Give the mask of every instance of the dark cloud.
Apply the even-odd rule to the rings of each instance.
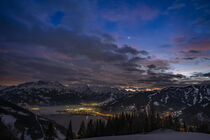
[[[186,51],[180,51],[179,58],[177,59],[190,60],[197,60],[199,59],[203,61],[206,60],[208,60],[210,55],[210,52],[207,46],[209,45],[208,41],[204,41],[198,42],[196,41],[199,39],[195,38],[194,43],[190,41],[185,44],[180,45],[179,48],[181,48],[185,50]]]
[[[199,53],[201,52],[197,50],[196,50],[190,50],[187,52],[192,53],[196,53],[194,54]]]
[[[118,49],[117,51],[121,53],[125,53],[123,54],[129,53],[135,55],[136,55],[140,52],[139,51],[127,45],[122,46],[124,47]]]
[[[197,78],[200,77],[206,77],[210,78],[210,72],[206,73],[194,73],[191,77]],[[209,78],[209,80],[210,80],[210,79]]]
[[[210,78],[210,72],[208,73],[204,73],[203,76],[208,77]]]
[[[50,25],[47,20],[42,21],[39,17],[33,16],[29,17],[21,12],[25,12],[23,7],[17,3],[23,10],[17,10],[17,18],[12,17],[13,12],[6,17],[2,12],[0,16],[2,20],[0,30],[1,30],[0,37],[2,50],[6,49],[8,53],[0,56],[3,61],[1,67],[2,76],[8,75],[2,81],[8,80],[8,77],[13,80],[17,78],[26,81],[37,79],[67,81],[73,82],[97,84],[100,83],[114,83],[118,85],[122,85],[124,81],[121,80],[120,77],[116,77],[114,73],[121,73],[135,71],[141,74],[143,71],[138,63],[140,61],[145,58],[139,57],[140,54],[144,55],[149,54],[145,51],[140,51],[135,49],[130,46],[126,45],[122,47],[117,46],[114,42],[114,38],[110,35],[102,32],[96,35],[92,34],[86,34],[82,33],[77,30],[72,30],[60,25],[56,27]],[[58,5],[58,9],[52,10],[52,14],[59,10],[60,5]],[[30,26],[25,25],[26,22]],[[51,14],[47,15],[50,17]],[[75,28],[72,24],[71,26]]]
[[[38,46],[43,46],[60,52],[70,56],[79,56],[83,55],[94,61],[104,61],[109,62],[114,61],[112,62],[119,61],[124,61],[128,59],[126,53],[130,53],[136,55],[138,54],[138,51],[132,48],[127,46],[122,48],[118,48],[118,46],[112,43],[110,43],[102,42],[101,39],[95,36],[81,35],[79,33],[70,31],[60,27],[56,28],[52,28],[48,27],[48,29],[43,29],[40,27],[36,25],[30,29],[24,28],[19,26],[19,29],[18,26],[18,22],[16,25],[6,24],[6,23],[1,26],[4,27],[2,34],[0,35],[5,37],[5,42],[6,41],[22,43],[27,44],[32,44]],[[18,28],[18,32],[13,30],[10,32],[9,28],[10,29],[15,29]],[[19,32],[23,33],[20,36]]]
[[[98,35],[100,38],[101,36],[101,39],[107,42],[115,42],[116,40],[114,37],[109,34],[102,32],[98,30],[93,30],[92,33]]]
[[[165,71],[170,69],[169,65],[156,66],[155,64],[150,64],[152,65],[148,65],[146,66],[150,69],[148,71],[149,73],[154,72],[160,72],[161,73],[165,72]]]
[[[21,82],[35,80],[56,80],[66,83],[78,83],[117,86],[126,85],[146,87],[161,87],[165,86],[183,84],[182,81],[185,77],[182,75],[173,74],[168,72],[171,63],[167,60],[157,59],[144,50],[139,50],[127,45],[119,46],[115,41],[115,37],[101,31],[92,31],[90,27],[90,23],[94,23],[94,18],[88,13],[92,6],[84,1],[80,2],[74,1],[65,1],[61,2],[57,0],[49,2],[43,1],[29,1],[20,2],[16,1],[1,1],[0,8],[2,9],[0,12],[0,58],[1,62],[0,69],[0,79],[1,84],[6,84],[14,81]],[[146,14],[140,15],[143,20],[152,20],[158,15],[156,11],[146,6],[139,6],[146,10]],[[176,38],[173,42],[180,43],[186,42],[186,38]],[[197,49],[190,48],[188,53],[195,55],[199,54]],[[138,9],[132,12],[139,14]],[[84,6],[91,7],[84,9]],[[189,58],[194,56],[185,56]],[[56,12],[63,11],[60,13]],[[148,13],[150,14],[148,18]]]
[[[147,66],[149,69],[153,69],[156,68],[156,65],[152,64]]]
[[[195,57],[186,57],[182,59],[189,60],[195,60],[197,58]]]
[[[141,69],[141,65],[137,64],[137,62],[139,62],[145,58],[135,57],[126,62],[121,62],[123,63],[115,64],[126,71],[131,72],[135,72],[133,71],[139,72],[140,75],[142,73],[146,71]]]
[[[148,55],[149,53],[147,51],[143,50],[138,52],[143,55]]]
[[[181,83],[181,79],[185,79],[185,76],[184,76],[180,74],[164,73],[155,73],[150,71],[149,74],[148,72],[149,77],[145,79],[143,78],[138,80],[139,83],[146,83],[154,86],[155,87],[163,88],[164,87],[173,86],[180,85]]]

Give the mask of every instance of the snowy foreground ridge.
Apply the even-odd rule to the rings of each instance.
[[[99,137],[92,138],[86,139],[84,140],[210,140],[210,134],[197,133],[185,132],[177,132],[170,130],[166,130],[162,131],[158,130],[159,131],[155,131],[149,134],[144,134],[146,135],[141,134],[133,135],[117,136]]]

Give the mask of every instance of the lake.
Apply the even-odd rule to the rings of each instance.
[[[101,119],[106,121],[107,117],[110,117],[114,115],[112,114],[103,112],[97,105],[93,104],[82,104],[78,105],[74,105],[56,106],[31,106],[26,108],[37,114],[46,117],[52,120],[54,120],[59,124],[67,128],[68,128],[69,122],[71,119],[72,123],[72,128],[74,132],[78,132],[81,123],[83,120],[86,124],[90,119],[94,120]]]

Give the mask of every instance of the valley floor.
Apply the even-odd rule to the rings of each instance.
[[[99,137],[84,139],[85,140],[210,140],[210,134],[197,133],[185,132],[177,132],[170,130],[158,130],[153,132],[152,132],[148,134],[140,134],[134,135],[116,136]]]

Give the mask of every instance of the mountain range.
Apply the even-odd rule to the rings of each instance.
[[[38,81],[36,82],[30,82],[18,85],[19,86],[11,86],[5,87],[0,89],[0,97],[4,99],[13,103],[21,105],[21,106],[25,104],[30,105],[65,105],[78,104],[82,102],[103,102],[108,100],[108,101],[121,98],[123,96],[128,93],[124,90],[116,89],[118,88],[94,87],[90,87],[86,85],[76,86],[65,86],[58,82],[46,81]]]
[[[65,86],[58,82],[46,81],[38,81],[36,82],[30,82],[22,84],[15,86],[11,86],[0,88],[0,98],[20,106],[31,105],[49,106],[50,105],[71,105],[83,103],[94,102],[98,102],[103,103],[101,107],[103,109],[110,112],[131,111],[136,111],[144,109],[147,105],[153,106],[157,112],[166,115],[171,115],[176,116],[188,121],[194,121],[198,120],[203,121],[210,121],[210,84],[204,84],[190,85],[182,87],[173,87],[165,88],[161,90],[132,92],[121,89],[105,87],[97,87],[84,85],[70,86]]]

